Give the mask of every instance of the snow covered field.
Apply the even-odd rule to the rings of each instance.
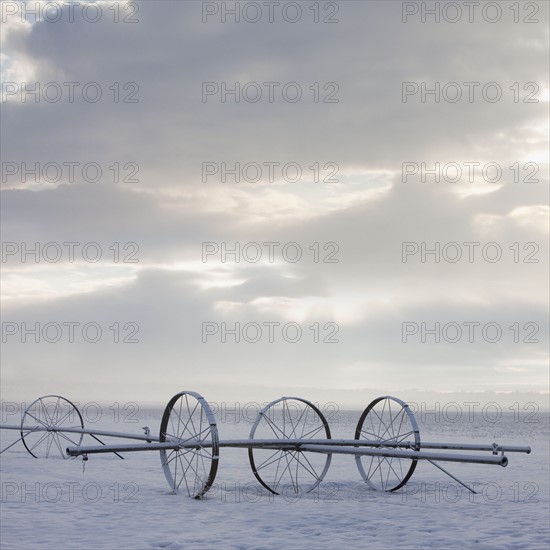
[[[334,456],[328,474],[316,492],[296,498],[270,495],[255,481],[244,449],[222,449],[216,484],[201,502],[170,493],[160,463],[158,452],[127,453],[124,461],[112,455],[92,455],[83,470],[83,460],[33,459],[19,443],[1,456],[1,547],[6,549],[63,548],[218,548],[222,549],[301,548],[454,548],[547,549],[549,544],[549,439],[548,413],[539,412],[530,423],[508,411],[494,423],[480,415],[449,423],[431,416],[418,417],[422,439],[429,441],[464,441],[531,445],[532,454],[509,454],[509,467],[447,463],[443,465],[462,480],[475,486],[479,494],[473,495],[428,463],[420,463],[408,485],[400,491],[388,494],[370,491],[361,480],[352,456]],[[140,409],[137,415],[117,420],[108,412],[94,427],[141,434],[141,426],[150,425],[153,434],[158,431],[162,409]],[[225,415],[218,424],[221,439],[247,437],[251,426],[247,418]],[[330,419],[333,436],[351,438],[361,411],[340,411]],[[16,431],[2,430],[2,449],[18,435]]]

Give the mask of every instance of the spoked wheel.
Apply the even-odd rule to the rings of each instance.
[[[29,453],[36,458],[46,458],[55,457],[68,458],[64,450],[68,441],[71,445],[80,446],[84,433],[63,432],[64,428],[84,429],[84,422],[78,409],[73,403],[61,396],[55,395],[47,395],[37,399],[26,408],[22,418],[20,432],[22,442]]]
[[[249,448],[249,459],[254,475],[265,488],[276,495],[281,493],[298,495],[302,492],[309,492],[319,485],[328,470],[331,460],[331,455],[294,450],[277,449],[267,446],[263,448]],[[294,397],[284,397],[270,403],[259,413],[250,433],[250,439],[260,439],[281,440],[281,447],[285,440],[294,439],[331,439],[331,434],[327,421],[319,409],[307,400]]]
[[[374,400],[364,411],[356,428],[355,439],[371,440],[378,444],[374,447],[396,450],[420,450],[420,435],[416,420],[408,405],[400,399],[389,396],[384,396]],[[360,473],[367,484],[373,489],[385,491],[394,491],[404,486],[412,475],[417,465],[417,459],[412,459],[356,455],[355,459]]]
[[[208,403],[202,396],[194,392],[181,392],[172,398],[165,409],[160,428],[160,442],[170,442],[186,444],[195,444],[195,446],[172,450],[161,450],[160,454],[162,466],[167,480],[174,493],[183,493],[193,498],[199,499],[209,490],[215,478],[218,466],[219,454],[219,444],[217,428],[214,416]]]

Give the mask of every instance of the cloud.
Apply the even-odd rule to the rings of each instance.
[[[140,2],[138,24],[114,24],[107,16],[93,25],[77,17],[74,23],[10,23],[2,44],[8,63],[4,79],[62,83],[78,82],[75,101],[22,101],[16,93],[2,107],[3,159],[17,172],[3,178],[2,225],[5,318],[12,323],[99,323],[105,335],[100,342],[20,343],[20,332],[5,342],[4,392],[24,392],[25,383],[90,393],[112,392],[162,400],[169,388],[185,386],[229,392],[230,398],[270,388],[316,388],[323,392],[376,386],[406,391],[536,390],[547,385],[547,351],[548,199],[548,36],[542,24],[523,26],[505,17],[500,23],[403,24],[399,2],[339,2],[339,25],[321,25],[311,21],[246,24],[202,22],[201,2]],[[402,343],[402,323],[465,323],[497,323],[504,328],[502,341],[422,343],[418,338]],[[298,323],[304,333],[300,342],[223,343],[218,340],[202,341],[203,322],[222,324],[273,323]],[[456,82],[467,97],[467,82],[477,82],[475,101],[422,101],[420,92],[402,101],[403,81],[431,87]],[[263,91],[261,102],[222,100],[218,94],[201,101],[204,81]],[[139,325],[139,344],[114,344],[115,322]],[[281,99],[283,86],[293,81],[300,85],[304,98],[295,104]],[[221,256],[223,248],[262,252],[258,261]],[[97,83],[103,94],[97,104],[83,100],[81,91],[86,83]],[[491,104],[480,95],[490,81],[500,85],[503,100]],[[525,339],[531,323],[538,325],[539,343],[514,342],[514,329]],[[461,166],[464,178],[454,183],[441,168],[451,163]],[[42,172],[49,162],[62,169],[60,179],[48,181]],[[294,263],[282,251],[290,242],[298,245],[302,258]],[[263,176],[257,182],[241,169],[249,162],[261,167]],[[314,343],[334,329],[337,323],[339,344]],[[403,181],[403,162],[417,165],[419,172]],[[303,175],[296,182],[283,171],[285,166],[298,166]],[[100,166],[101,177],[94,183],[83,165]],[[219,164],[217,173],[203,181],[206,162]],[[32,170],[39,163],[39,182],[31,172],[23,182],[21,163]],[[497,182],[483,168],[492,163],[502,170]],[[204,243],[215,243],[219,250],[204,261]],[[58,245],[63,253],[57,262],[43,258]],[[39,244],[39,261],[20,252]],[[439,183],[428,173],[422,182],[422,167],[440,172]],[[273,104],[269,102],[267,82],[277,82]],[[87,257],[86,246],[102,253],[96,262]],[[466,175],[471,162],[479,163],[472,182]],[[121,101],[135,91],[138,103]],[[522,101],[534,91],[539,103]],[[66,243],[76,243],[72,261]],[[239,163],[239,182],[230,171]],[[539,5],[542,22],[549,6]],[[338,103],[323,103],[333,93]],[[229,171],[223,183],[221,162]],[[76,167],[72,178],[66,163]]]

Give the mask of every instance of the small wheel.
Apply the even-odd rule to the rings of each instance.
[[[407,404],[398,398],[387,396],[383,396],[372,401],[362,414],[356,428],[355,439],[369,440],[376,442],[375,448],[388,448],[394,450],[420,450],[420,436],[418,426],[414,415]],[[417,459],[394,458],[388,457],[356,455],[355,459],[361,476],[370,487],[376,490],[389,491],[394,491],[405,485],[412,475],[417,465]]]
[[[29,453],[36,458],[49,458],[53,456],[59,456],[64,459],[68,458],[64,450],[68,441],[71,445],[80,446],[84,433],[63,432],[63,428],[84,428],[83,419],[78,409],[72,402],[61,396],[55,395],[47,395],[37,399],[26,408],[22,418],[20,430],[22,442]]]
[[[208,403],[202,396],[194,392],[182,392],[175,395],[166,406],[163,416],[160,429],[160,442],[195,443],[196,447],[173,450],[161,450],[160,454],[162,466],[169,485],[173,493],[183,492],[193,498],[199,499],[208,491],[214,481],[218,467],[219,453],[219,444],[217,428],[214,416]]]
[[[249,448],[249,459],[252,470],[256,478],[266,489],[275,494],[282,492],[297,495],[302,491],[309,492],[319,485],[328,470],[331,460],[331,454],[321,454],[304,451],[279,449],[272,445],[271,448]],[[284,397],[270,403],[259,413],[250,433],[250,439],[281,439],[281,445],[287,439],[331,439],[331,434],[327,421],[319,409],[307,400],[294,397]]]

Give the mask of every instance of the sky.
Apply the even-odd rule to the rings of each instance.
[[[218,402],[264,401],[291,394],[353,407],[386,393],[412,399],[494,402],[549,405],[548,296],[549,47],[548,2],[533,2],[515,8],[508,2],[493,2],[491,7],[439,2],[439,22],[429,13],[435,2],[267,2],[113,1],[59,7],[63,2],[2,2],[2,347],[2,400],[30,400],[45,393],[59,393],[75,400],[163,402],[179,390],[195,390]]]

